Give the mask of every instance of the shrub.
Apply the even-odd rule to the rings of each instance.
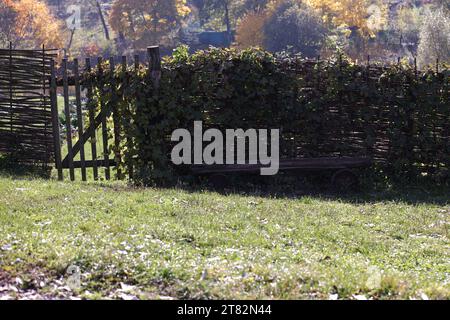
[[[239,48],[258,47],[262,47],[264,43],[265,38],[264,31],[264,27],[267,20],[267,14],[263,12],[252,12],[244,16],[240,22],[237,27],[236,41]]]
[[[278,7],[273,15],[269,19],[264,28],[265,42],[265,49],[275,52],[282,51],[289,47],[295,52],[300,53],[307,57],[316,57],[325,40],[327,32],[319,15],[317,15],[313,9],[306,5],[300,4],[296,1],[287,1]]]
[[[442,62],[450,62],[450,16],[442,9],[437,9],[434,11],[429,11],[426,15],[424,19],[420,34],[420,40],[418,50],[418,61],[420,66],[423,67],[430,64],[434,64],[438,58]]]
[[[101,77],[94,73],[90,79],[97,88],[93,103],[98,104],[98,99],[103,99],[104,103],[118,107],[118,112],[123,126],[122,167],[133,162],[135,183],[140,184],[166,183],[176,181],[180,173],[170,162],[171,143],[170,136],[173,130],[180,128],[192,129],[193,121],[202,120],[205,130],[211,127],[223,130],[229,128],[277,128],[281,130],[280,152],[282,158],[341,156],[368,156],[376,159],[375,174],[393,181],[410,181],[426,177],[438,182],[448,183],[450,156],[450,142],[448,128],[450,113],[449,92],[450,74],[447,69],[438,74],[430,70],[418,73],[408,65],[397,65],[389,67],[374,65],[370,67],[357,65],[340,56],[319,63],[288,55],[275,55],[259,49],[236,50],[232,49],[210,49],[189,55],[185,46],[164,60],[159,90],[153,87],[146,68],[141,67],[137,73],[132,68],[124,72],[118,67],[113,77],[108,72]]]

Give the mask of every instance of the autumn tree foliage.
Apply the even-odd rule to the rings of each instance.
[[[386,1],[380,0],[271,0],[266,2],[265,6],[256,12],[250,12],[238,21],[236,40],[238,47],[245,48],[246,47],[265,44],[264,48],[281,48],[276,39],[271,42],[269,38],[275,37],[286,46],[290,41],[292,47],[308,47],[314,38],[315,45],[326,42],[322,36],[324,28],[333,31],[328,35],[332,36],[332,42],[341,42],[337,44],[330,43],[332,47],[344,43],[349,52],[358,52],[365,53],[368,49],[368,41],[374,37],[387,26],[388,8]],[[282,13],[286,7],[302,7],[296,14],[286,12]],[[300,42],[305,42],[306,46],[302,46]],[[273,27],[268,27],[269,23]],[[313,35],[308,38],[308,34]]]
[[[6,46],[10,40],[14,47],[28,48],[29,49],[39,48],[43,45],[54,48],[61,48],[63,44],[62,36],[63,30],[62,24],[52,15],[45,3],[37,0],[0,0],[0,46]]]
[[[420,41],[418,49],[418,63],[422,68],[430,64],[434,64],[437,60],[441,62],[450,62],[450,15],[445,10],[445,8],[440,8],[433,11],[427,11],[420,34]]]
[[[269,17],[268,13],[262,12],[250,12],[245,16],[237,26],[236,35],[236,43],[237,47],[241,48],[252,47],[263,47],[265,39],[265,36],[263,30],[266,23]]]
[[[133,49],[142,49],[153,44],[168,44],[175,36],[180,27],[181,19],[187,15],[190,11],[185,0],[114,0],[109,18],[109,21],[112,28],[123,40],[132,45]]]
[[[254,47],[263,47],[266,37],[264,31],[265,26],[276,10],[285,0],[268,0],[264,1],[264,5],[260,2],[258,6],[251,7],[254,9],[248,9],[246,14],[241,17],[236,27],[236,45],[241,48]]]
[[[14,10],[12,1],[8,0],[0,0],[0,46],[5,46],[6,43],[12,40],[12,36],[16,18],[18,13]]]
[[[386,1],[378,0],[305,0],[306,3],[315,8],[322,14],[323,20],[335,27],[346,27],[357,32],[364,37],[373,37],[386,23],[386,17],[388,8]]]
[[[191,2],[197,9],[199,13],[200,24],[207,30],[226,31],[228,36],[230,44],[233,39],[233,31],[236,31],[236,35],[245,46],[255,46],[260,44],[262,40],[261,34],[262,22],[267,15],[264,11],[268,4],[275,0],[191,0]],[[252,38],[253,31],[255,37],[253,40]]]

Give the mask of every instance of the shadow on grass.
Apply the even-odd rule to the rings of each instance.
[[[168,184],[152,186],[155,188],[171,190],[176,189],[187,193],[213,192],[223,195],[230,196],[234,195],[278,199],[298,199],[306,197],[332,201],[339,201],[356,204],[367,204],[381,202],[399,202],[412,205],[425,204],[433,204],[441,206],[450,205],[450,186],[447,180],[438,185],[434,182],[424,180],[420,182],[389,184],[383,181],[378,181],[363,175],[361,177],[362,182],[358,188],[349,190],[341,190],[334,187],[330,184],[331,175],[326,173],[315,173],[308,175],[280,175],[273,177],[247,176],[231,176],[223,186],[216,186],[205,178],[186,177],[179,180],[177,184]],[[105,181],[91,182],[96,185],[114,192],[144,192],[147,188],[135,185],[131,182]]]
[[[180,180],[176,186],[155,186],[162,189],[171,189],[175,188],[188,193],[205,192],[214,192],[224,195],[234,195],[280,199],[298,199],[306,197],[357,204],[362,204],[382,202],[398,202],[415,205],[421,204],[450,205],[450,189],[449,180],[439,185],[430,181],[423,181],[412,183],[406,183],[389,184],[385,182],[377,181],[362,175],[363,182],[358,188],[350,190],[338,190],[330,184],[330,174],[315,174],[308,175],[280,175],[273,177],[247,176],[234,176],[227,177],[227,182],[221,186],[214,185],[205,178],[201,179],[189,178]],[[8,158],[0,156],[0,176],[9,177],[15,179],[50,179],[51,171],[40,166],[20,165]],[[143,191],[145,188],[135,186],[131,183],[113,183],[105,181],[91,182],[97,185],[115,192],[126,192]]]
[[[17,179],[28,179],[41,178],[46,179],[50,178],[51,168],[45,168],[41,165],[31,165],[18,163],[17,161],[10,157],[0,155],[0,176],[13,177]]]
[[[222,186],[215,186],[205,180],[201,181],[179,183],[177,187],[187,192],[195,192],[204,191],[215,192],[224,195],[233,195],[252,196],[265,198],[286,199],[296,199],[308,197],[332,201],[339,201],[356,204],[363,204],[381,202],[400,202],[415,205],[421,204],[450,205],[450,187],[448,184],[444,185],[437,185],[428,181],[418,184],[406,184],[388,185],[384,183],[364,182],[356,189],[346,190],[338,190],[330,184],[327,176],[315,176],[305,177],[283,177],[262,179],[260,178],[255,181],[252,179],[246,179],[234,180]]]

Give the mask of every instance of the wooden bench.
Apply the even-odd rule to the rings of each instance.
[[[338,188],[347,189],[355,187],[359,183],[359,178],[354,169],[367,168],[373,165],[373,161],[371,158],[363,157],[325,157],[321,158],[308,158],[286,159],[281,159],[279,165],[279,172],[289,172],[293,174],[309,172],[328,171],[333,173],[331,181],[332,185]],[[260,169],[265,167],[259,164],[228,165],[194,165],[190,166],[191,173],[197,176],[207,176],[212,184],[218,187],[225,185],[230,174],[260,174]]]

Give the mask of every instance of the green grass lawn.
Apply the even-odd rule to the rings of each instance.
[[[205,298],[346,299],[450,298],[450,199],[447,193],[418,195],[413,192],[369,194],[354,200],[328,197],[277,198],[235,194],[227,195],[204,191],[192,192],[174,189],[133,189],[120,182],[86,184],[33,179],[15,179],[0,175],[0,296],[19,297],[29,291],[50,298],[74,296],[84,298],[188,298],[201,299]],[[67,268],[72,265],[81,269],[81,288],[70,291],[65,285]]]

